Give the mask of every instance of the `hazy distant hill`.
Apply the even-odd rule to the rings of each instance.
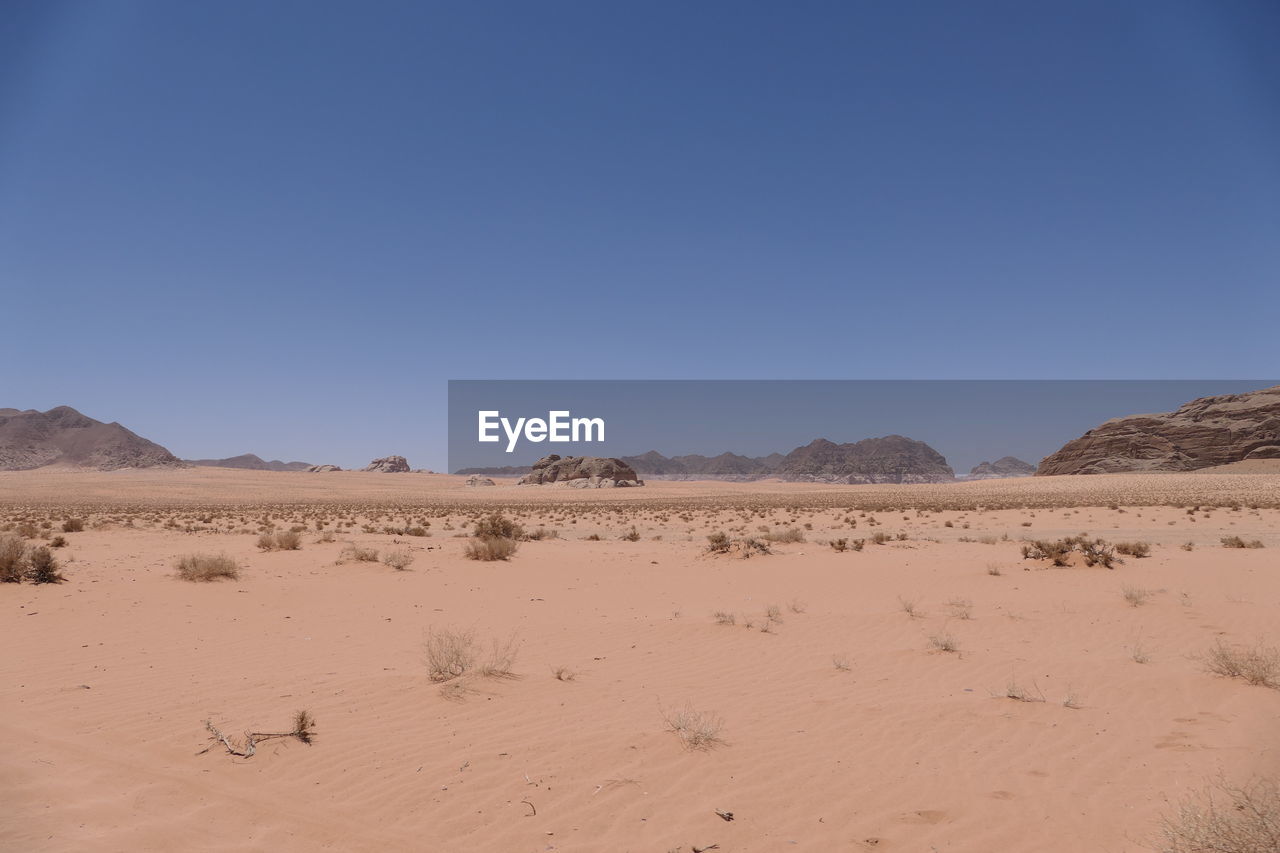
[[[254,454],[243,454],[238,456],[221,459],[184,460],[189,464],[195,466],[277,471],[304,471],[313,466],[309,462],[285,462],[278,460],[266,461]]]
[[[163,447],[139,436],[118,423],[102,423],[65,405],[43,412],[32,410],[0,409],[0,470],[24,470],[54,465],[105,470],[165,466],[181,467],[184,463]]]
[[[985,461],[974,467],[964,479],[973,480],[1012,478],[1033,476],[1036,470],[1036,466],[1012,456],[1005,456],[993,462]]]
[[[696,454],[668,457],[656,451],[620,458],[642,478],[655,480],[708,479],[747,481],[770,478],[802,482],[858,483],[923,483],[948,482],[955,478],[944,457],[926,443],[894,435],[844,444],[818,439],[785,455],[776,453],[763,457],[749,457],[728,452],[712,457]],[[529,473],[529,467],[507,466],[491,468],[465,468],[455,474],[514,477]]]

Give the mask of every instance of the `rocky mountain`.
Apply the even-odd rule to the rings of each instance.
[[[825,439],[818,439],[789,453],[776,469],[775,476],[788,481],[800,481],[855,484],[876,483],[927,483],[948,482],[955,479],[954,471],[948,466],[944,457],[925,443],[897,435],[865,439],[854,443],[836,444]]]
[[[948,482],[956,478],[943,457],[925,443],[894,435],[844,444],[818,439],[785,455],[777,453],[762,457],[750,457],[732,453],[724,453],[713,457],[697,454],[668,457],[654,450],[635,456],[624,456],[617,460],[643,478],[669,480],[704,480],[749,481],[770,478],[804,482],[853,483],[919,483]],[[458,470],[458,474],[508,477],[527,475],[531,469],[508,466],[493,468],[470,468]]]
[[[411,470],[405,457],[397,455],[391,455],[391,456],[375,459],[367,466],[362,470],[368,472],[397,473],[407,473]]]
[[[1188,403],[1171,413],[1123,416],[1103,423],[1042,460],[1037,470],[1037,476],[1145,471],[1187,471],[1250,459],[1280,458],[1280,385],[1248,393],[1200,398]]]
[[[0,470],[24,470],[53,465],[108,470],[165,466],[181,467],[184,463],[163,447],[139,436],[118,423],[105,423],[86,416],[71,407],[60,406],[45,412],[32,410],[0,409]]]
[[[997,479],[1034,476],[1036,470],[1036,466],[1012,456],[1005,456],[993,462],[985,461],[974,467],[964,479],[971,480]]]
[[[519,481],[519,485],[556,485],[580,488],[621,487],[644,485],[633,469],[618,458],[592,457],[561,457],[555,453],[541,459],[533,465],[531,472]]]
[[[217,467],[256,470],[283,471],[304,471],[312,467],[310,462],[285,462],[277,460],[266,461],[254,454],[243,454],[238,456],[222,459],[185,460],[188,464],[201,467]]]

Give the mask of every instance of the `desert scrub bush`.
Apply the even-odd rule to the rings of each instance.
[[[1091,567],[1100,564],[1109,569],[1113,568],[1115,563],[1119,561],[1115,554],[1115,548],[1100,538],[1090,541],[1079,539],[1076,543],[1087,567]]]
[[[848,538],[839,538],[832,540],[828,543],[833,550],[837,552],[843,552],[848,550]]]
[[[635,542],[640,540],[641,536],[636,527],[633,525],[628,532],[620,537],[621,541]]]
[[[945,631],[930,635],[928,639],[930,647],[938,651],[950,653],[958,652],[959,648],[957,639],[950,633]]]
[[[1150,543],[1141,541],[1135,542],[1122,542],[1116,543],[1115,548],[1116,552],[1123,555],[1137,558],[1141,558],[1149,556],[1151,549]]]
[[[59,564],[50,549],[44,545],[28,549],[24,558],[25,570],[25,577],[35,584],[51,584],[63,582],[66,578],[61,574]]]
[[[676,734],[687,750],[708,750],[723,743],[721,736],[724,721],[714,713],[695,710],[690,703],[681,708],[663,711],[663,718],[668,730]]]
[[[1135,608],[1145,603],[1150,598],[1151,594],[1150,590],[1129,585],[1125,585],[1122,589],[1122,594],[1125,601]]]
[[[177,577],[182,580],[196,582],[208,582],[220,579],[239,579],[239,567],[233,559],[226,555],[191,554],[179,557],[175,562],[174,567]]]
[[[519,544],[515,539],[502,537],[489,537],[470,540],[464,548],[464,556],[468,559],[480,561],[508,561],[518,548]]]
[[[523,528],[517,523],[501,514],[495,512],[477,521],[473,526],[472,535],[478,538],[498,538],[517,539],[523,537]]]
[[[560,539],[558,530],[550,529],[540,526],[534,530],[526,533],[524,538],[531,541],[539,541],[549,539]]]
[[[25,570],[23,558],[27,547],[21,537],[6,534],[0,537],[0,583],[18,583],[22,581]]]
[[[1232,785],[1221,779],[1199,794],[1182,802],[1174,815],[1162,819],[1160,853],[1273,853],[1280,850],[1280,788],[1274,779],[1255,779],[1243,785]]]
[[[734,613],[727,611],[716,611],[713,616],[717,624],[723,626],[732,626],[736,624],[736,617]]]
[[[513,667],[519,651],[519,642],[514,634],[505,640],[493,639],[490,654],[482,660],[476,646],[475,631],[436,630],[432,628],[428,630],[424,645],[427,661],[429,679],[434,682],[446,682],[474,672],[487,677],[508,678],[514,677]]]
[[[804,531],[793,527],[782,530],[773,530],[764,534],[763,537],[766,541],[778,543],[801,543],[805,541]]]
[[[722,531],[718,531],[707,536],[708,544],[706,549],[708,553],[725,553],[729,550],[730,544],[730,539],[728,535]]]
[[[1054,566],[1068,566],[1067,559],[1073,548],[1073,542],[1065,540],[1036,540],[1022,547],[1021,552],[1024,559],[1050,559]]]
[[[404,571],[414,561],[414,557],[406,551],[403,550],[387,551],[382,557],[382,562],[386,565],[398,571]]]
[[[69,518],[62,523],[61,530],[65,533],[82,532],[84,528],[84,523],[83,519],[77,518]]]
[[[1222,537],[1220,541],[1223,547],[1227,548],[1250,549],[1260,549],[1264,547],[1264,543],[1260,540],[1245,541],[1242,537],[1233,535],[1233,536]]]
[[[1220,640],[1205,654],[1205,665],[1208,671],[1217,675],[1230,678],[1239,678],[1252,685],[1274,688],[1280,688],[1280,651],[1273,647],[1266,646],[1260,642],[1251,648],[1241,648],[1228,646]]]
[[[429,679],[434,682],[442,682],[461,677],[474,667],[476,658],[474,646],[474,631],[455,631],[448,629],[437,630],[433,628],[428,630],[424,646],[427,662]]]
[[[257,541],[257,547],[263,551],[290,550],[300,550],[302,542],[300,534],[292,530],[261,534]]]
[[[339,556],[338,563],[355,562],[377,562],[379,553],[377,549],[359,546],[349,542],[342,550]]]

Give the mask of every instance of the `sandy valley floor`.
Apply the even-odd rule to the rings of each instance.
[[[1280,691],[1207,673],[1203,656],[1213,647],[1280,644],[1280,474],[1273,471],[1063,478],[915,487],[829,487],[782,484],[660,483],[634,490],[464,489],[459,477],[366,474],[308,475],[197,469],[173,472],[0,474],[0,529],[64,536],[62,585],[0,584],[0,848],[5,850],[592,851],[1155,851],[1161,816],[1216,777],[1280,776]],[[431,681],[423,642],[440,630],[472,631],[483,652],[494,639],[519,646],[511,674]],[[1022,559],[1020,541],[1077,535],[1151,544],[1151,554],[1107,568]],[[559,536],[525,542],[508,562],[464,560],[469,524],[492,510]],[[284,729],[299,708],[316,717],[315,740],[268,739],[251,758],[234,757],[208,739],[206,719],[227,734]],[[240,579],[191,584],[174,578],[173,561],[183,554],[224,552],[241,566]],[[708,533],[793,539],[752,560],[704,554]],[[693,749],[667,725],[685,710],[721,726],[705,749]],[[413,557],[406,570],[339,558],[349,544]],[[261,552],[255,545],[261,530],[303,527],[301,550]],[[1224,535],[1262,542],[1263,548],[1223,548]],[[828,541],[865,539],[863,550],[835,552]],[[65,519],[84,518],[85,530],[59,534]]]

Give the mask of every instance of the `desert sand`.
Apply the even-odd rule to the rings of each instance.
[[[1184,474],[1039,478],[915,487],[683,482],[587,492],[505,484],[478,490],[449,475],[311,474],[218,470],[0,473],[0,529],[35,526],[33,545],[61,535],[62,584],[0,584],[0,799],[0,849],[31,851],[131,850],[720,851],[1157,851],[1161,819],[1217,776],[1236,782],[1280,772],[1280,691],[1208,672],[1204,656],[1219,643],[1235,648],[1280,643],[1280,475],[1272,465]],[[432,681],[425,642],[439,631],[473,632],[483,657],[494,639],[519,651],[503,672]],[[1023,559],[1022,541],[1079,535],[1150,544],[1150,553],[1106,567]],[[463,557],[474,520],[492,512],[559,535],[521,543],[510,561],[478,562]],[[302,708],[317,720],[311,744],[289,737],[265,739],[252,757],[237,757],[209,737],[206,720],[239,744],[245,731],[280,732]],[[175,577],[174,560],[189,553],[227,554],[240,566],[239,578],[192,584]],[[770,554],[749,559],[706,554],[708,534],[775,539]],[[353,546],[413,557],[405,570],[342,557]],[[300,550],[261,551],[261,531],[302,528]],[[669,727],[685,710],[709,724],[702,744]],[[835,539],[864,540],[862,551],[832,549]],[[1236,536],[1264,547],[1224,548],[1221,539]],[[69,518],[83,519],[83,531],[60,533]]]

